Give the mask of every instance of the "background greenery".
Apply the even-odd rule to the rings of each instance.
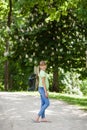
[[[68,93],[68,94],[87,95],[87,75],[86,60],[87,40],[87,1],[85,0],[39,0],[1,0],[0,3],[0,91],[16,91],[27,90],[28,86],[28,79],[31,74],[34,73],[34,66],[37,66],[40,60],[47,60],[48,69],[47,70],[50,76],[50,91],[54,92]]]

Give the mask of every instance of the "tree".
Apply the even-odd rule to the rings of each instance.
[[[5,63],[5,90],[8,90],[9,89],[9,61],[7,59]],[[9,0],[9,12],[8,13],[7,27],[8,27],[8,29],[10,29],[10,26],[11,26],[11,19],[12,19],[12,0]],[[8,37],[6,39],[8,38],[8,40],[6,41],[6,52],[5,53],[7,53],[7,56],[9,54],[9,39],[11,39],[9,38],[9,34],[8,34]],[[9,31],[9,30],[8,30]],[[9,33],[9,32],[8,32]]]
[[[8,13],[8,2],[7,4],[8,1],[3,1],[1,0],[0,4],[1,12],[1,20],[0,18],[2,25],[1,23],[1,28],[3,29],[0,30],[1,36],[1,42],[4,50],[4,47],[6,49],[5,52],[5,56],[8,57],[7,56],[9,53],[9,40],[7,40],[9,37],[9,33],[8,35],[9,31],[9,28],[11,23],[11,19],[12,7],[12,2],[13,1],[9,0],[9,9],[10,8]],[[8,62],[7,58],[6,58],[4,58],[5,62],[5,90],[8,90],[9,82],[9,75]],[[7,14],[8,15],[8,19],[7,16]],[[8,20],[5,19],[7,18]]]
[[[67,9],[67,14],[60,13],[60,21],[54,20],[47,22],[45,21],[47,17],[48,14],[43,10],[41,10],[39,11],[38,5],[35,5],[34,7],[30,9],[30,12],[28,17],[27,15],[26,21],[24,25],[21,29],[17,29],[17,33],[18,35],[17,42],[19,38],[19,40],[22,39],[21,42],[19,41],[19,44],[17,44],[15,52],[15,56],[19,59],[21,55],[21,59],[25,59],[24,58],[27,54],[28,58],[32,58],[34,62],[35,60],[38,62],[42,59],[44,59],[48,61],[48,65],[53,67],[54,78],[53,79],[53,91],[59,91],[58,84],[58,67],[61,67],[69,70],[69,68],[74,67],[74,68],[81,67],[85,65],[84,52],[85,47],[83,42],[85,35],[84,30],[85,32],[84,24],[85,23],[83,23],[77,19],[76,14],[73,9]],[[21,54],[21,53],[22,52],[21,51],[25,53]],[[80,51],[78,51],[78,47]]]
[[[53,83],[53,90],[55,91],[59,91],[58,82],[58,67],[63,67],[66,71],[68,68],[68,70],[72,67],[76,68],[79,67],[84,67],[85,65],[85,52],[84,54],[85,49],[85,45],[84,44],[86,35],[86,29],[85,27],[86,25],[82,19],[80,21],[78,14],[80,7],[78,7],[78,6],[80,2],[79,0],[72,0],[68,1],[64,0],[54,0],[56,1],[50,0],[45,0],[47,1],[41,0],[42,1],[37,0],[33,0],[33,1],[29,0],[25,1],[26,0],[21,0],[17,1],[13,1],[13,15],[12,24],[10,28],[11,30],[10,34],[11,46],[11,50],[9,56],[9,62],[13,61],[17,61],[22,69],[25,68],[26,64],[30,63],[32,58],[32,64],[36,63],[35,61],[39,62],[42,58],[43,59],[48,61],[48,67],[52,66],[53,68],[53,76],[54,74]]]

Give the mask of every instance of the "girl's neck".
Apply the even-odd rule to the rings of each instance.
[[[43,71],[45,71],[45,69],[40,69]]]

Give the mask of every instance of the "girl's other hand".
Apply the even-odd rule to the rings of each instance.
[[[48,99],[48,92],[45,92],[45,95]]]

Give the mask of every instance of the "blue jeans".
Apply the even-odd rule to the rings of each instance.
[[[45,92],[43,87],[39,87],[38,91],[39,91],[41,99],[41,108],[38,114],[40,116],[42,117],[40,118],[45,118],[45,111],[47,107],[48,107],[50,103],[49,104],[49,99],[45,96]]]

